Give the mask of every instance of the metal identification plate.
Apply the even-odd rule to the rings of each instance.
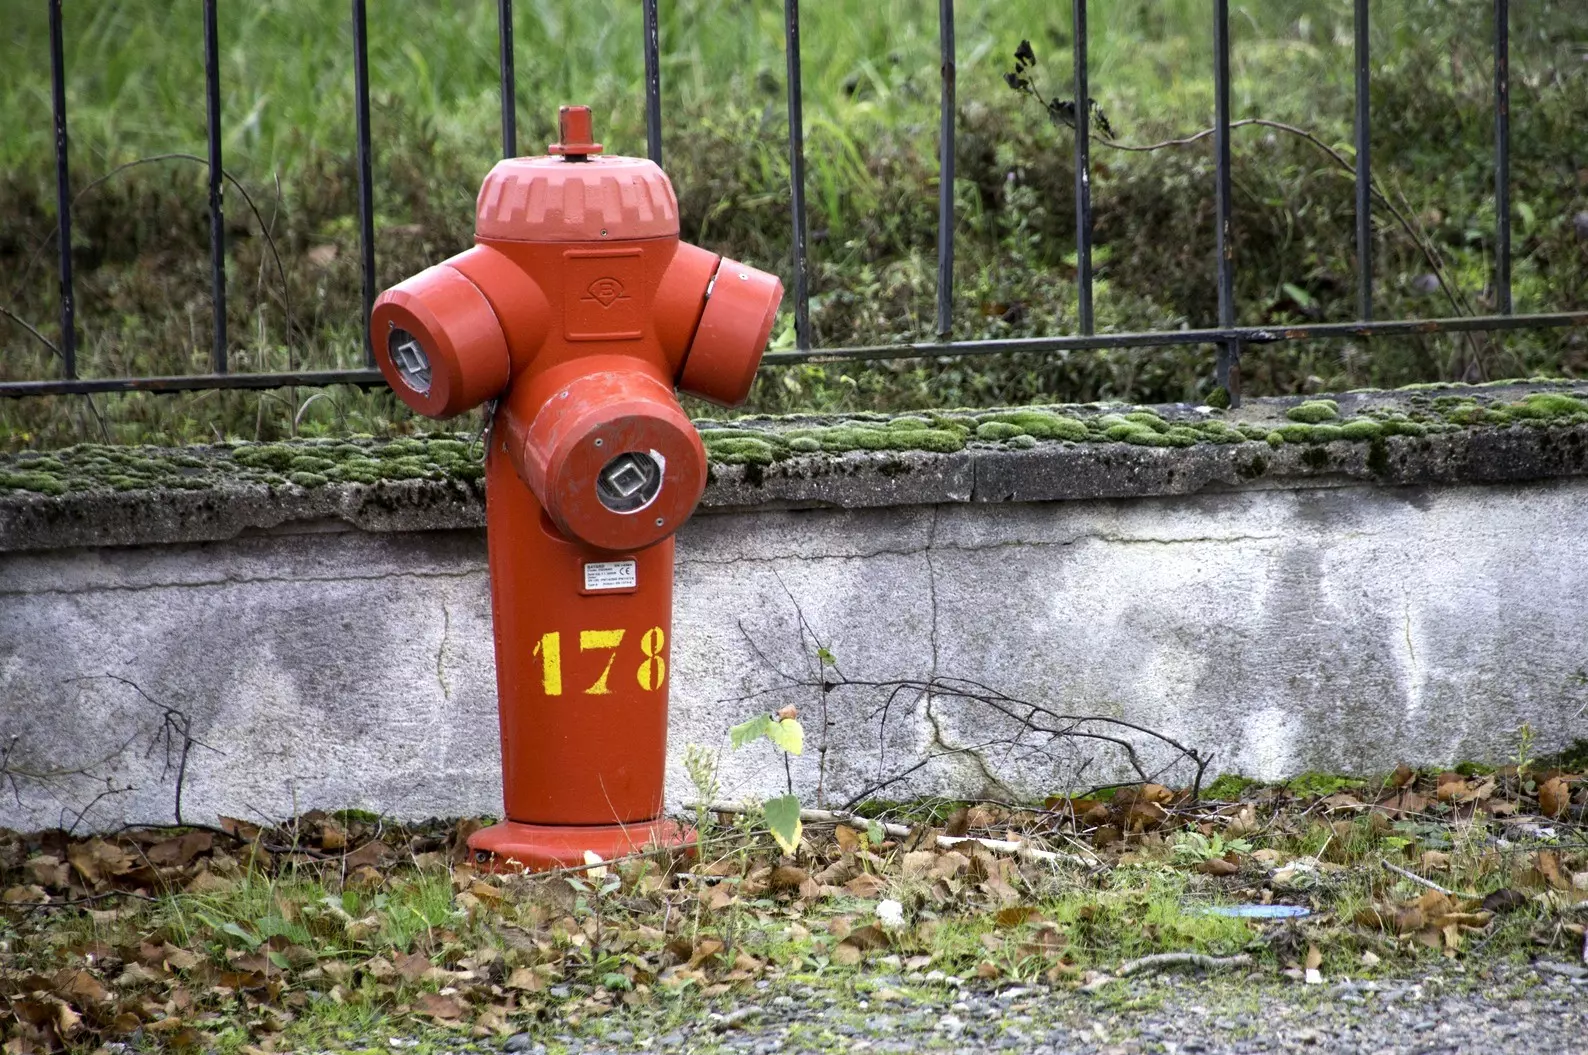
[[[583,564],[584,580],[584,588],[585,592],[632,590],[637,587],[636,562],[631,559],[617,562],[591,562]]]

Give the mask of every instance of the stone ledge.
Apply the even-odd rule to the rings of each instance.
[[[1186,495],[1209,491],[1372,484],[1485,484],[1588,475],[1588,384],[1555,382],[1350,393],[1330,399],[1255,399],[1235,413],[1185,405],[1146,407],[1096,405],[896,415],[800,416],[699,423],[713,459],[703,511],[772,507],[866,508],[987,502],[1022,502]],[[457,437],[385,442],[332,441],[162,449],[89,447],[0,459],[0,552],[213,541],[262,532],[345,530],[388,532],[478,528],[485,521],[478,467]]]

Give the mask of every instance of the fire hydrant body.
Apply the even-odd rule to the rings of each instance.
[[[487,529],[501,732],[505,820],[469,839],[482,863],[536,869],[583,863],[586,850],[609,858],[653,843],[684,843],[690,835],[661,818],[672,641],[673,534],[692,513],[705,487],[707,459],[698,434],[676,400],[675,389],[731,406],[746,398],[783,294],[778,278],[679,241],[677,202],[667,177],[650,160],[598,156],[587,107],[561,109],[562,140],[544,157],[505,159],[488,174],[478,198],[475,247],[392,288],[377,300],[370,325],[378,362],[395,392],[419,413],[446,418],[495,399],[486,458]]]

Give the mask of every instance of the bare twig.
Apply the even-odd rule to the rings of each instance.
[[[182,800],[189,757],[192,747],[198,746],[219,754],[225,753],[191,736],[191,718],[183,711],[154,699],[140,686],[130,679],[108,672],[103,674],[71,679],[69,681],[86,681],[101,678],[111,680],[132,688],[143,700],[162,710],[162,724],[160,730],[150,740],[149,753],[163,744],[165,752],[165,766],[162,776],[169,774],[172,768],[173,749],[177,753],[174,801],[174,823],[179,826],[183,825]]]
[[[1460,894],[1408,870],[1395,865],[1384,859],[1381,864],[1388,870],[1394,873],[1434,891],[1450,897],[1470,897],[1471,895]]]
[[[1096,859],[1088,859],[1079,855],[1041,849],[1019,840],[937,835],[934,843],[940,848],[952,849],[968,843],[977,845],[992,851],[1050,864],[1061,863],[1090,867],[1097,863]],[[800,818],[803,823],[839,824],[866,832],[875,823],[888,835],[895,838],[903,838],[911,835],[912,829],[904,825],[877,821],[842,811],[822,809],[801,809]],[[730,815],[743,815],[755,812],[754,808],[730,803],[711,803],[706,805],[686,804],[685,809],[698,809]]]
[[[1190,952],[1170,952],[1150,955],[1124,962],[1115,973],[1119,977],[1125,977],[1145,971],[1155,971],[1167,968],[1192,967],[1205,970],[1251,964],[1251,957],[1245,953],[1222,957]]]
[[[26,911],[48,911],[76,907],[112,898],[122,898],[157,903],[162,899],[131,891],[114,890],[80,898],[54,902],[24,903],[11,906]]]

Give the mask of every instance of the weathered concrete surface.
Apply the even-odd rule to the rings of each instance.
[[[680,763],[687,744],[720,749],[724,795],[780,791],[784,771],[766,745],[727,753],[727,725],[787,701],[802,706],[810,749],[792,770],[799,791],[838,802],[930,754],[945,754],[883,792],[1046,792],[1120,773],[1117,756],[1037,743],[981,704],[905,690],[884,713],[885,691],[853,685],[822,693],[817,639],[851,682],[961,677],[1064,713],[1123,718],[1215,755],[1214,768],[1273,778],[1308,769],[1361,770],[1506,755],[1525,720],[1545,751],[1588,733],[1588,563],[1580,537],[1588,515],[1588,479],[1577,477],[1472,486],[1371,486],[1338,474],[1306,483],[1153,498],[1052,502],[942,501],[877,509],[764,508],[699,516],[679,537],[669,798],[692,795]],[[493,812],[498,802],[498,754],[483,536],[477,528],[371,533],[331,517],[222,541],[12,553],[0,558],[0,739],[16,742],[4,763],[17,785],[0,806],[0,825],[87,827],[173,819],[184,722],[192,737],[182,787],[183,818],[283,816],[295,809],[357,807],[404,816]],[[996,741],[969,755],[944,752]],[[1168,757],[1145,744],[1149,764]],[[1078,779],[1080,760],[1100,756]]]
[[[1254,488],[1509,482],[1588,474],[1588,383],[1555,382],[1541,385],[1448,386],[1430,390],[1351,393],[1335,397],[1340,417],[1369,423],[1387,412],[1435,430],[1426,435],[1390,435],[1375,441],[1202,442],[1171,449],[1120,442],[1066,442],[1019,437],[1033,446],[1023,449],[970,434],[954,452],[854,450],[801,454],[768,465],[713,463],[702,507],[708,510],[763,509],[776,506],[857,509],[956,503],[1040,502],[1194,494]],[[182,485],[113,489],[115,466],[104,469],[104,485],[52,496],[9,487],[10,473],[38,464],[31,454],[0,458],[0,553],[80,546],[115,546],[223,540],[259,530],[349,527],[378,532],[474,528],[485,522],[477,464],[467,479],[434,471],[429,479],[384,479],[368,484],[333,483],[304,487],[277,475],[273,484],[237,471],[237,445],[182,451],[182,460],[213,468],[165,468]],[[1301,399],[1254,399],[1235,412],[1185,405],[1024,408],[1089,423],[1134,410],[1149,411],[1164,424],[1205,426],[1215,421],[1255,431],[1308,429],[1285,418]],[[774,437],[814,426],[880,425],[881,414],[745,419],[733,431]],[[1512,408],[1527,398],[1560,398],[1567,406],[1544,417],[1458,426],[1450,420],[1478,408]],[[140,447],[132,451],[155,463],[173,452]],[[306,456],[324,452],[330,440],[296,447]],[[945,417],[975,423],[970,411]]]

